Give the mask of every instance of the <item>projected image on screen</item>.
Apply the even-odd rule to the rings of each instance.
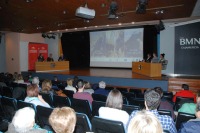
[[[138,28],[136,29],[126,29],[118,30],[102,31],[90,32],[90,66],[97,67],[121,67],[128,68],[132,67],[132,62],[134,61],[138,61],[143,59],[143,28]]]

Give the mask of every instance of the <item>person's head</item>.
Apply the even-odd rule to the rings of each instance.
[[[147,90],[144,95],[145,105],[147,110],[153,110],[157,109],[160,103],[161,99],[161,98],[160,94],[155,91],[154,89],[149,89],[151,90]]]
[[[72,86],[73,84],[73,79],[69,78],[67,80],[67,85]]]
[[[101,88],[105,89],[106,85],[106,84],[104,81],[100,81],[99,84],[99,88]]]
[[[153,57],[157,57],[157,54],[155,53],[153,53]]]
[[[38,97],[39,92],[38,87],[36,84],[31,84],[33,85],[28,85],[27,88],[26,93],[27,91],[27,96],[30,97]]]
[[[144,111],[141,111],[137,112],[137,113],[131,120],[128,126],[128,130],[127,133],[162,133],[163,131],[162,126],[158,119],[157,118],[154,114],[148,111],[142,110]]]
[[[182,88],[185,90],[189,90],[189,85],[185,84],[182,84]]]
[[[23,80],[23,78],[22,74],[18,74],[17,80]]]
[[[87,89],[91,89],[91,86],[89,82],[88,81],[84,81],[85,87],[83,88]]]
[[[80,78],[77,82],[77,86],[78,90],[83,90],[85,86],[84,81],[81,79]]]
[[[51,54],[50,52],[49,57],[52,57],[52,53]]]
[[[196,107],[196,113],[195,114],[197,118],[200,118],[200,102],[197,102]]]
[[[39,56],[43,56],[42,52],[41,54],[40,52]]]
[[[28,107],[24,107],[26,108],[19,109],[15,114],[12,120],[12,123],[15,128],[16,132],[21,133],[25,133],[32,129],[35,123],[35,112],[32,108]]]
[[[115,89],[113,89],[113,91],[112,89],[108,95],[106,102],[106,107],[114,108],[118,109],[122,109],[123,102],[123,98],[121,92],[119,90]]]
[[[63,57],[63,53],[62,54],[61,52],[60,57]]]
[[[56,133],[73,133],[75,127],[76,121],[76,116],[75,112],[72,108],[68,107],[64,107],[60,108],[55,108],[51,114],[49,118],[49,122],[53,129]]]
[[[162,60],[165,56],[165,54],[163,52],[161,55],[160,53],[160,58],[162,58]]]
[[[52,84],[51,80],[46,79],[46,81],[45,79],[42,83],[42,91],[50,91],[52,88]]]
[[[151,54],[149,53],[148,52],[147,57],[151,57]]]
[[[156,87],[154,88],[156,92],[160,94],[160,95],[162,99],[163,93],[163,91],[161,87]]]
[[[32,85],[33,84],[39,85],[39,78],[37,77],[33,77],[32,81]]]
[[[54,76],[54,81],[58,81],[58,80],[57,76]]]
[[[199,102],[200,102],[200,91],[197,91],[196,96],[196,101]]]

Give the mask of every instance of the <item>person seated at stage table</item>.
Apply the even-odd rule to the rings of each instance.
[[[194,98],[194,102],[196,102],[196,96],[193,92],[189,90],[189,85],[185,84],[182,84],[182,90],[176,93],[173,98],[173,102],[176,102],[176,97],[181,97]]]
[[[108,96],[109,92],[108,90],[105,90],[106,86],[106,83],[104,81],[100,81],[102,82],[99,82],[99,88],[94,91],[94,94],[99,94],[103,95]]]
[[[45,60],[43,54],[41,52],[38,57],[38,61],[37,59],[38,62],[43,62]]]
[[[70,90],[74,92],[75,94],[77,91],[75,87],[73,87],[73,79],[69,78],[67,80],[67,87],[65,87],[65,90]]]
[[[160,53],[160,56],[159,63],[163,63],[161,64],[165,63],[165,57],[164,59],[165,55],[163,52],[161,55]]]
[[[61,54],[58,59],[58,61],[66,61],[66,59],[65,59],[63,54],[61,52]]]
[[[175,119],[174,109],[173,108],[173,104],[168,101],[168,100],[163,97],[163,91],[161,87],[155,87],[155,89],[154,87],[155,91],[159,93],[161,97],[160,105],[159,105],[158,109],[163,110],[161,109],[168,110],[172,113],[171,114],[173,119]]]
[[[147,57],[145,61],[146,62],[150,63],[152,58],[151,54],[149,53],[148,52]]]
[[[52,53],[50,53],[48,59],[47,57],[47,62],[53,62],[54,60],[52,56]]]
[[[200,102],[198,102],[196,106],[196,112],[195,110],[196,119],[191,119],[185,123],[182,124],[180,129],[179,129],[178,133],[199,133],[200,131]]]
[[[159,60],[156,53],[153,53],[153,58],[151,59],[151,63],[158,63],[159,61]]]
[[[88,100],[90,103],[91,105],[93,100],[93,99],[91,95],[92,94],[87,93],[89,92],[84,92],[84,89],[85,85],[83,80],[81,79],[79,79],[77,83],[78,90],[77,93],[73,94],[73,98],[78,99]]]
[[[28,85],[26,92],[27,92],[27,96],[24,101],[26,102],[33,103],[36,107],[38,105],[46,107],[50,107],[50,105],[43,99],[41,95],[39,95],[39,93],[38,86],[35,84],[31,84],[33,85]]]
[[[112,89],[114,90],[111,90],[107,98],[105,107],[100,107],[99,110],[99,117],[106,119],[117,121],[121,121],[123,124],[125,129],[127,124],[127,123],[129,119],[129,115],[126,111],[122,110],[123,101],[123,97],[120,91],[116,89]]]
[[[94,91],[91,87],[90,83],[88,81],[84,81],[85,85],[84,92],[87,92],[91,94],[95,92]]]

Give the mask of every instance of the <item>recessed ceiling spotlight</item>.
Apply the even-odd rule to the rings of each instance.
[[[94,26],[97,27],[99,26]]]
[[[24,0],[28,3],[33,2],[33,0]]]
[[[51,30],[50,33],[52,32]]]
[[[64,10],[63,13],[64,14],[68,13]]]
[[[64,29],[67,31],[69,29]]]
[[[87,27],[83,27],[86,29],[87,29]]]
[[[107,25],[105,26],[109,26],[111,25]]]
[[[122,25],[120,22],[118,25]]]
[[[131,22],[131,24],[135,24],[135,22]]]
[[[77,28],[73,28],[76,30],[77,30]]]

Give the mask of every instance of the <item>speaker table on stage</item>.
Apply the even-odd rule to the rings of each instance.
[[[161,77],[161,73],[162,67],[161,63],[155,63],[139,62],[132,62],[132,72],[135,73],[136,73],[150,77]]]
[[[69,61],[56,61],[54,62],[35,62],[36,73],[37,72],[46,72],[61,71],[68,71],[69,69]]]

